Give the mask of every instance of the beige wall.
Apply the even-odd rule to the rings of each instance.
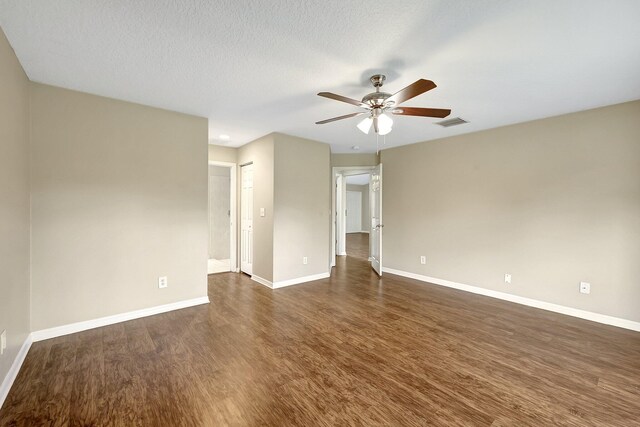
[[[4,379],[20,348],[30,332],[29,316],[30,310],[29,260],[30,256],[29,240],[30,236],[29,211],[29,82],[2,30],[0,30],[0,331],[7,330],[7,351],[0,359],[0,385]]]
[[[237,148],[221,146],[217,145],[209,144],[208,147],[208,155],[209,161],[216,161],[230,163],[237,163],[238,154],[238,150]]]
[[[383,151],[384,263],[386,267],[486,288],[640,322],[640,101],[628,103]],[[592,286],[590,295],[579,294],[579,281],[589,281]],[[513,274],[513,285],[504,284],[504,273]],[[419,265],[420,255],[427,255],[427,265]]]
[[[329,247],[327,237],[330,233],[330,188],[327,184],[330,180],[330,149],[328,144],[282,134],[275,134],[275,181],[274,252],[274,282],[314,275],[328,272]],[[309,259],[305,266],[302,261],[305,256]]]
[[[362,196],[361,197],[362,202],[361,207],[361,225],[362,231],[369,231],[370,225],[369,199],[369,185],[346,184],[346,191],[356,191],[361,192]]]
[[[365,166],[376,166],[379,162],[379,156],[375,153],[368,153],[352,154],[346,153],[348,154],[331,154],[331,167]]]
[[[32,329],[36,330],[199,297],[207,296],[207,120],[195,117],[33,83],[31,92],[32,126],[31,180],[32,187]],[[158,289],[158,276],[168,276],[168,289]]]
[[[254,173],[254,186],[253,190],[254,198],[253,225],[253,274],[269,281],[273,281],[273,256],[274,180],[274,134],[270,134],[238,148],[238,165],[253,163]],[[238,167],[238,204],[241,200],[241,168]],[[259,211],[260,207],[265,208],[265,216],[260,218]],[[238,257],[238,266],[240,266],[240,257]],[[238,212],[240,216],[240,203]],[[240,226],[237,231],[240,232]]]

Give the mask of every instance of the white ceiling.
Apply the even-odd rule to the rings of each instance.
[[[358,118],[317,126],[315,121],[356,111],[356,107],[315,96],[318,91],[329,91],[358,99],[370,91],[367,78],[378,70],[388,75],[386,90],[393,93],[421,77],[433,80],[439,87],[410,101],[406,105],[453,109],[452,114],[470,120],[469,124],[447,129],[434,125],[435,119],[396,117],[393,131],[387,136],[386,147],[390,147],[536,119],[640,98],[640,0],[436,0],[371,1],[227,0],[217,1],[193,0],[75,0],[0,0],[0,23],[29,77],[34,81],[207,117],[211,143],[238,146],[273,131],[329,142],[334,152],[349,152],[352,145],[359,145],[362,152],[375,151],[375,135],[366,136],[355,128]],[[221,133],[231,135],[228,142],[216,140]]]

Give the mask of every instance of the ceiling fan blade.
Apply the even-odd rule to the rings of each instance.
[[[353,113],[328,119],[316,122],[316,124],[323,124],[335,121],[349,118],[353,117],[367,113],[368,112],[355,112],[357,113]]]
[[[419,116],[441,118],[447,117],[451,113],[451,109],[418,108],[420,107],[400,107],[391,111],[395,115]]]
[[[360,101],[332,93],[328,92],[321,92],[317,95],[324,97],[347,103],[358,106],[365,107],[369,107],[368,105],[363,103]]]
[[[420,79],[389,97],[386,101],[393,101],[397,105],[408,100],[428,91],[436,87],[436,84],[430,80]]]

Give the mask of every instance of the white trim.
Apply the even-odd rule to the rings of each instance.
[[[371,232],[368,230],[363,230],[361,231],[360,232],[360,233],[364,233],[368,234]]]
[[[295,285],[312,281],[324,279],[330,277],[330,272],[325,272],[327,273],[323,273],[312,275],[302,277],[276,282],[272,285],[274,289]]]
[[[34,343],[40,341],[87,330],[118,323],[184,308],[209,303],[209,299],[206,295],[205,297],[196,298],[158,306],[132,311],[115,315],[60,326],[32,332],[31,335]]]
[[[613,326],[640,332],[640,322],[633,321],[565,306],[519,296],[502,292],[441,279],[421,275],[385,267],[382,268],[384,272],[438,285],[486,296],[528,306],[558,313]]]
[[[270,288],[273,289],[273,284],[272,282],[261,277],[256,275],[251,275],[251,279],[260,284]]]
[[[29,350],[33,342],[32,338],[32,334],[29,334],[17,354],[10,368],[0,386],[0,408],[1,408],[19,372]]]
[[[271,289],[276,289],[308,282],[328,278],[329,278],[331,273],[328,272],[296,278],[282,281],[274,282],[270,281],[258,276],[254,275],[250,276],[252,280]]]

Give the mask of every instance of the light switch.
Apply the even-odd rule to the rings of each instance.
[[[260,217],[265,217],[265,208],[260,208]]]

